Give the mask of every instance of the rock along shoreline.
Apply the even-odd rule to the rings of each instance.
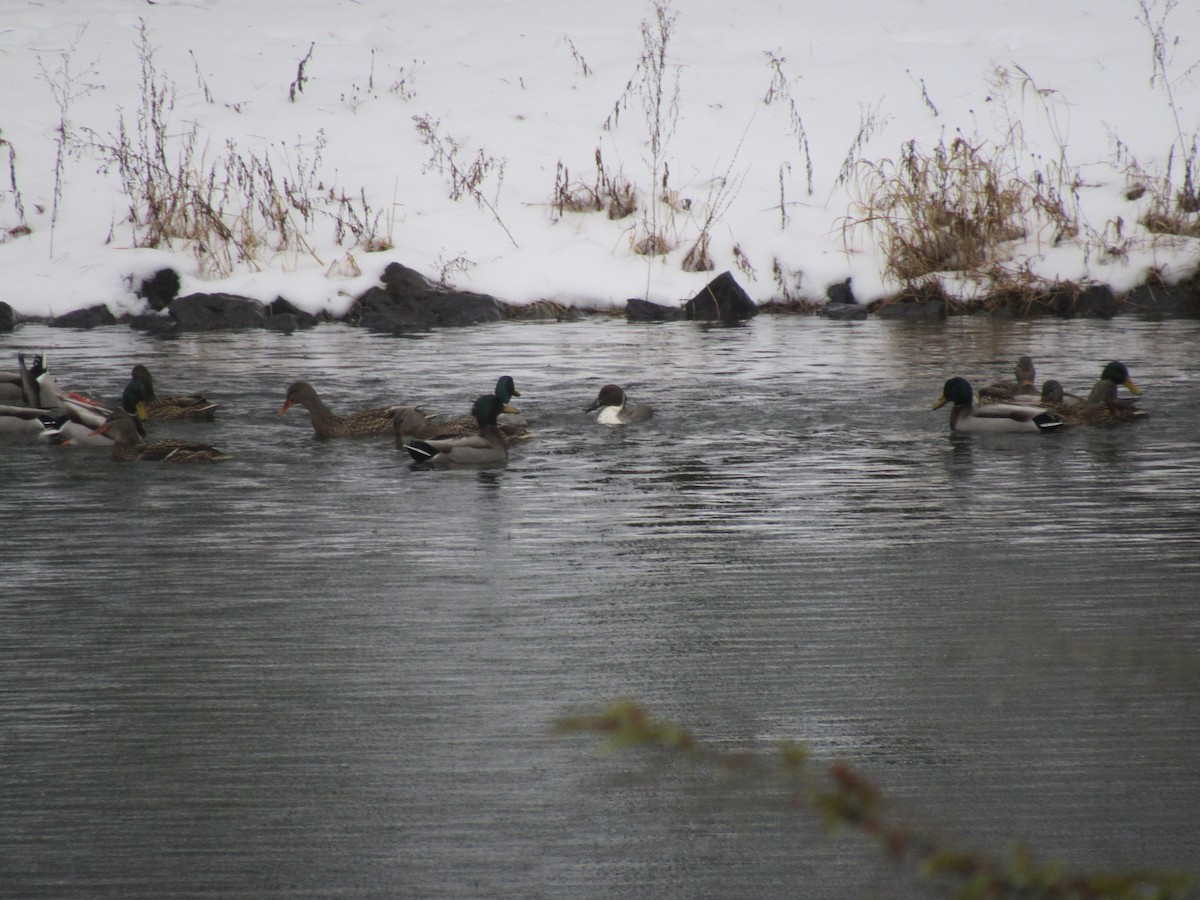
[[[0,331],[11,331],[26,323],[81,329],[119,325],[161,336],[213,331],[260,329],[289,333],[327,322],[338,322],[378,333],[398,335],[505,320],[568,321],[590,315],[621,316],[632,322],[696,321],[737,323],[761,314],[808,314],[839,320],[879,319],[930,322],[957,315],[981,314],[1011,318],[1112,318],[1123,314],[1166,318],[1200,318],[1200,274],[1176,284],[1148,283],[1118,295],[1106,285],[1055,284],[1040,292],[1026,291],[1001,293],[968,303],[949,297],[936,284],[903,292],[865,305],[855,298],[849,280],[829,287],[825,301],[796,300],[755,303],[729,271],[718,275],[695,296],[676,307],[632,298],[624,309],[567,307],[548,299],[518,306],[486,294],[458,290],[433,282],[414,270],[394,261],[385,268],[379,284],[362,293],[343,316],[308,314],[281,296],[270,303],[228,293],[195,293],[179,297],[180,276],[168,268],[143,281],[136,294],[147,302],[148,312],[117,318],[104,304],[87,307],[55,317],[19,317],[6,302],[0,301]]]

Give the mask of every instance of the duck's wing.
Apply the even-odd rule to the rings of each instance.
[[[405,443],[405,448],[416,461],[443,464],[480,464],[500,462],[507,458],[507,449],[501,444],[495,443],[477,433],[473,435],[447,439],[415,440]]]
[[[166,439],[150,443],[139,448],[138,459],[144,461],[193,462],[222,460],[230,457],[213,447],[205,444],[182,440]]]
[[[968,421],[974,421],[978,427],[974,430],[1047,430],[1059,427],[1064,424],[1061,417],[1042,408],[1010,404],[991,404],[974,409]]]

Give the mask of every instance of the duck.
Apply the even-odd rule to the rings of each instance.
[[[36,379],[46,371],[44,352],[33,357],[27,365],[25,353],[18,353],[19,372],[0,376],[0,404],[7,406],[39,406]]]
[[[21,434],[40,435],[46,432],[48,426],[55,421],[55,415],[52,409],[19,405],[6,405],[0,405],[0,434]]]
[[[178,439],[161,439],[146,443],[135,418],[122,409],[115,411],[94,433],[98,435],[108,435],[111,439],[113,458],[124,461],[186,462],[205,462],[227,460],[230,456],[212,446],[197,442]]]
[[[180,420],[213,420],[219,404],[210,400],[199,394],[183,394],[160,397],[156,394],[151,373],[145,365],[139,363],[133,367],[130,380],[122,393],[122,408],[128,413],[141,419]]]
[[[398,448],[402,448],[409,438],[428,440],[476,435],[480,429],[474,415],[462,416],[442,421],[438,415],[426,413],[417,407],[397,406],[389,409],[392,414]],[[511,406],[509,402],[512,398],[521,396],[511,375],[499,377],[493,393],[502,404],[501,414],[497,420],[497,425],[504,434],[506,441],[526,440],[534,435],[529,429],[527,420],[516,407]]]
[[[394,433],[393,415],[387,407],[365,409],[342,416],[329,409],[320,398],[309,382],[299,381],[289,386],[285,400],[279,411],[279,415],[283,415],[293,406],[298,404],[307,409],[310,414],[315,434],[318,439],[353,436],[385,435]]]
[[[1036,370],[1031,356],[1026,355],[1019,357],[1014,368],[1015,381],[998,382],[983,388],[978,393],[980,403],[991,403],[1013,401],[1020,398],[1017,402],[1026,405],[1030,400],[1037,401],[1037,391],[1035,385]]]
[[[415,462],[437,465],[494,465],[506,463],[508,456],[508,447],[503,433],[496,421],[505,406],[495,394],[480,395],[473,405],[471,413],[477,424],[477,432],[473,435],[431,440],[412,439],[403,445]]]
[[[1043,387],[1043,401],[1069,425],[1109,425],[1136,420],[1147,416],[1147,411],[1138,408],[1133,398],[1117,398],[1117,388],[1122,385],[1136,395],[1143,391],[1129,377],[1128,368],[1118,360],[1106,365],[1088,397],[1082,400],[1063,393],[1061,385],[1056,382],[1048,382]]]
[[[599,424],[620,425],[643,422],[653,417],[653,408],[646,404],[641,404],[630,401],[622,387],[615,384],[607,384],[601,388],[595,401],[585,409],[585,413],[597,411],[596,420]]]
[[[970,383],[962,377],[954,377],[945,382],[941,396],[932,408],[937,409],[948,403],[954,404],[949,421],[951,431],[994,433],[1039,432],[1053,430],[1063,425],[1062,418],[1042,408],[996,403],[976,408],[973,402],[973,393]]]
[[[113,446],[110,439],[96,436],[95,430],[105,422],[111,411],[92,400],[74,392],[68,393],[61,391],[52,375],[47,371],[43,371],[34,380],[36,386],[31,393],[36,396],[38,406],[30,408],[36,411],[37,427],[33,423],[33,418],[25,416],[25,428],[20,430],[35,431],[39,439],[54,444],[107,449]]]

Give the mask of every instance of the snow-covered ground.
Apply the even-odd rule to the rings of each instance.
[[[896,161],[909,140],[926,150],[961,137],[984,147],[1008,147],[1004,162],[1030,180],[1058,165],[1079,178],[1080,238],[1055,246],[1044,229],[1033,229],[1012,263],[1040,278],[1102,281],[1121,291],[1143,281],[1151,267],[1171,280],[1196,271],[1197,240],[1155,237],[1137,224],[1149,199],[1127,200],[1129,164],[1160,175],[1174,153],[1174,178],[1200,121],[1200,5],[1147,0],[1076,0],[967,4],[945,0],[868,0],[847,4],[762,0],[678,0],[668,8],[646,0],[570,3],[559,0],[319,0],[8,0],[0,23],[0,298],[25,315],[55,315],[103,301],[116,313],[142,310],[130,284],[166,265],[184,275],[183,290],[223,290],[268,300],[281,295],[307,310],[340,312],[393,260],[455,285],[519,304],[541,299],[602,308],[635,296],[670,304],[694,295],[715,273],[684,271],[682,263],[707,218],[714,272],[730,269],[758,302],[787,295],[820,298],[829,284],[850,278],[861,301],[889,294],[881,254],[866,230],[845,231],[861,179],[847,176],[846,161]],[[203,266],[188,241],[146,249],[114,165],[104,170],[102,148],[118,146],[122,120],[135,148],[147,86],[161,92],[159,134],[167,135],[167,167],[224,178],[234,157],[297,187],[296,196],[314,204],[308,221],[293,207],[288,216],[304,242],[280,250],[268,229],[251,262]],[[553,203],[562,166],[577,185],[596,183],[598,153],[605,177],[633,186],[640,210],[631,217],[611,220],[604,212],[560,212]],[[373,252],[338,227],[330,191],[341,203],[343,223],[356,216],[392,248]],[[647,258],[632,249],[652,229],[673,245],[667,254]],[[465,176],[482,163],[481,181],[455,201],[450,162]],[[672,205],[652,201],[652,185],[665,182]],[[241,210],[231,199],[222,207],[231,228]],[[662,69],[644,65],[662,48]],[[1155,30],[1164,43],[1156,66]]]

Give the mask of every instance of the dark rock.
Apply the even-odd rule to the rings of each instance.
[[[1194,317],[1200,314],[1200,297],[1197,293],[1197,282],[1192,281],[1172,286],[1151,284],[1139,286],[1126,295],[1125,302],[1131,312],[1155,316],[1175,316]]]
[[[280,313],[266,316],[263,321],[263,327],[267,330],[276,331],[289,334],[294,332],[300,326],[296,316],[290,313]]]
[[[628,321],[668,321],[682,319],[685,314],[683,308],[666,306],[637,298],[630,298],[626,303],[626,317]]]
[[[459,291],[437,285],[415,271],[397,263],[390,263],[381,277],[384,287],[372,287],[359,297],[345,317],[345,321],[373,331],[393,333],[447,326],[461,326],[501,320],[506,317],[505,304],[490,295]]]
[[[47,323],[51,327],[88,329],[100,326],[116,325],[116,319],[106,305],[96,305],[87,308],[76,310],[54,318]]]
[[[866,307],[856,303],[838,303],[830,302],[819,310],[819,314],[824,317],[837,320],[856,320],[867,319],[869,314]]]
[[[933,321],[944,319],[947,314],[946,303],[942,300],[930,300],[928,301],[914,301],[886,304],[879,307],[876,311],[876,315],[881,319],[910,321]]]
[[[1065,318],[1083,317],[1112,318],[1117,310],[1117,302],[1114,293],[1107,285],[1088,285],[1082,289],[1075,288],[1054,290],[1050,296],[1054,311],[1057,316]]]
[[[842,282],[836,283],[828,286],[826,293],[830,305],[856,304],[858,302],[853,293],[851,286],[851,279],[847,278]]]
[[[296,327],[304,329],[315,327],[321,321],[318,317],[302,310],[282,297],[278,297],[264,308],[268,318],[279,315],[289,315],[293,317]]]
[[[262,303],[248,298],[222,293],[196,293],[173,300],[169,306],[170,315],[174,318],[180,331],[203,331],[260,328],[264,325],[264,307]]]
[[[684,314],[688,319],[699,320],[719,320],[724,322],[741,321],[755,316],[758,311],[756,304],[736,281],[730,272],[726,271],[714,279],[694,297],[684,305]]]
[[[177,325],[174,319],[168,315],[150,313],[134,316],[128,320],[128,326],[132,329],[158,335],[165,335],[177,332]]]
[[[16,315],[11,306],[7,302],[0,301],[0,332],[9,332],[15,329],[16,322]]]
[[[511,319],[540,322],[577,321],[583,317],[578,309],[562,305],[551,300],[539,300],[532,303],[516,307],[510,307],[507,311],[507,317]]]
[[[165,310],[178,295],[180,284],[180,279],[178,274],[174,269],[166,268],[158,271],[151,277],[142,281],[140,286],[136,291],[137,296],[146,300],[151,310],[158,311]]]

